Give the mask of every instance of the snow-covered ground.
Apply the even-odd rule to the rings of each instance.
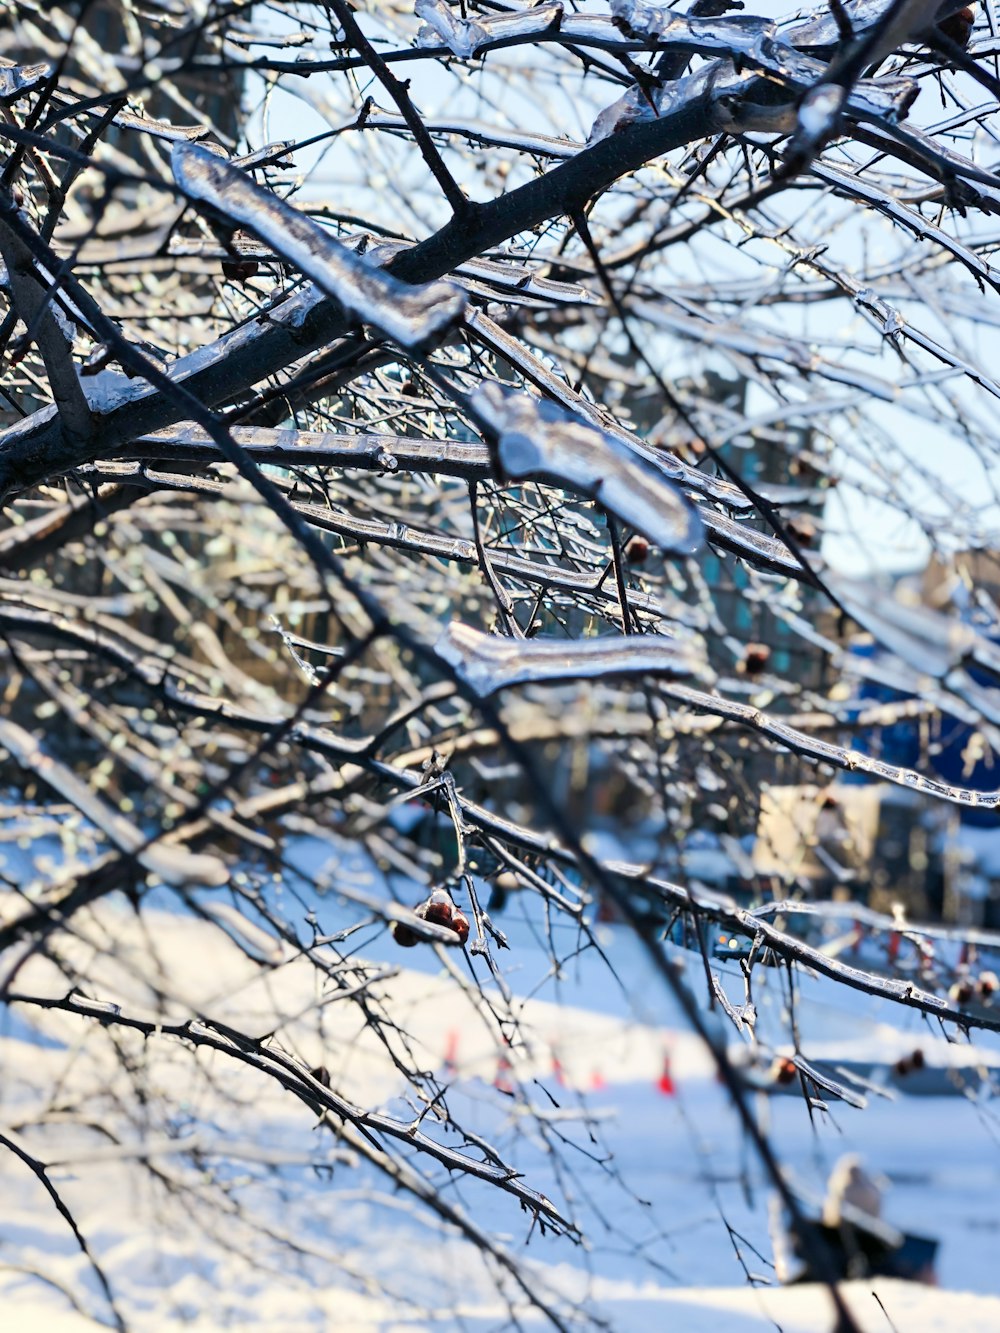
[[[382,1011],[409,1030],[413,1059],[426,1069],[449,1070],[451,1113],[522,1171],[527,1184],[570,1208],[588,1233],[587,1248],[539,1231],[514,1200],[440,1171],[436,1186],[522,1260],[540,1292],[568,1297],[616,1330],[831,1329],[829,1298],[821,1289],[748,1287],[744,1271],[773,1282],[767,1225],[769,1186],[728,1105],[708,1054],[685,1029],[676,1003],[626,930],[608,926],[601,937],[607,963],[593,950],[574,956],[573,935],[557,922],[553,940],[567,961],[553,974],[547,938],[527,902],[515,897],[501,922],[512,948],[502,956],[524,1044],[510,1056],[526,1100],[506,1095],[490,1017],[428,946],[401,952],[384,932],[364,936],[363,953],[387,968],[374,990]],[[502,1326],[506,1315],[491,1269],[473,1247],[390,1187],[371,1167],[321,1132],[304,1106],[250,1068],[212,1051],[192,1055],[174,1039],[118,1034],[76,1016],[14,1008],[0,1032],[3,1131],[45,1162],[102,1266],[131,1328],[390,1329]],[[759,1098],[760,1112],[796,1185],[818,1197],[832,1164],[850,1150],[886,1181],[884,1216],[896,1226],[940,1240],[939,1291],[890,1282],[855,1284],[850,1295],[863,1329],[1000,1330],[995,1258],[1000,1226],[1000,1125],[990,1069],[960,1076],[966,1091],[947,1097],[871,1096],[864,1111],[839,1102],[809,1114],[800,1097]],[[169,990],[171,1016],[207,1015],[273,1039],[311,1065],[326,1064],[336,1089],[361,1105],[409,1115],[401,1077],[353,1006],[325,1002],[313,966],[288,947],[262,969],[209,923],[163,910],[144,911],[141,923],[125,904],[110,902],[77,918],[77,938],[61,942],[64,966],[92,978],[91,993],[139,1016],[157,1012],[156,989]],[[4,1208],[0,1220],[0,1329],[90,1330],[109,1313],[86,1259],[33,1174],[7,1152],[0,1156]],[[923,1019],[804,975],[795,991],[804,1054],[836,1060],[838,1048],[887,1065],[918,1046],[931,1066],[955,1053]],[[785,1040],[786,978],[780,970],[755,970],[761,1038]],[[19,991],[63,996],[66,980],[49,961],[31,957],[16,977]],[[358,913],[325,898],[317,904],[323,931]],[[744,999],[737,970],[721,968],[732,1000]],[[687,955],[688,976],[704,991],[700,960]],[[996,1039],[978,1037],[987,1064],[997,1059]],[[469,974],[462,954],[448,950],[447,962]],[[87,1131],[81,1107],[103,1128]]]

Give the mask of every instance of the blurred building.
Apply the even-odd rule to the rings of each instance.
[[[962,924],[1000,927],[1000,815],[993,809],[932,800],[909,788],[873,780],[864,773],[843,773],[827,787],[791,784],[764,794],[754,853],[755,869],[808,896],[838,895],[863,900],[882,912],[900,903],[913,919],[939,917]],[[887,726],[863,723],[877,706],[916,702],[916,698],[877,680],[884,652],[868,632],[847,635],[848,656],[844,682],[852,692],[847,714],[853,749],[959,788],[990,794],[1000,791],[1000,758],[993,730],[944,713],[900,715]],[[896,597],[961,619],[992,640],[1000,628],[1000,556],[990,552],[965,552],[949,560],[935,556],[920,575],[899,580]],[[988,700],[994,691],[1000,707],[1000,684],[985,670],[970,664],[967,674]]]

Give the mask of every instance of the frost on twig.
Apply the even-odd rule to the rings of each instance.
[[[571,488],[597,501],[664,551],[691,554],[701,543],[702,525],[692,505],[652,461],[634,454],[620,440],[594,426],[587,425],[554,404],[525,394],[504,391],[494,384],[487,384],[474,396],[475,409],[497,435],[499,464],[506,479],[533,480]]]
[[[358,318],[373,325],[397,343],[410,348],[426,343],[447,329],[461,316],[466,301],[462,290],[446,280],[411,287],[372,267],[329,235],[322,227],[249,179],[244,173],[206,150],[179,140],[172,149],[172,168],[176,183],[188,198],[208,205],[228,220],[247,228]]]
[[[516,685],[639,675],[671,678],[707,674],[703,642],[695,636],[636,635],[572,641],[539,639],[518,640],[487,635],[454,620],[435,645],[440,656],[449,662],[478,695],[484,698],[503,688]]]

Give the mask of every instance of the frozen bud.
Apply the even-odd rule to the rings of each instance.
[[[1000,987],[1000,979],[994,971],[984,971],[980,975],[976,984],[976,990],[981,998],[985,998],[992,997]]]
[[[967,1004],[972,997],[973,991],[973,986],[969,980],[963,979],[954,983],[950,988],[948,993],[949,997],[955,1004],[962,1005]]]

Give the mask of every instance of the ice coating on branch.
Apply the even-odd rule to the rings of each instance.
[[[484,27],[473,20],[458,18],[442,0],[415,0],[414,13],[427,25],[418,32],[417,45],[424,48],[438,46],[443,42],[457,57],[467,59],[474,56],[477,46],[487,41],[489,35]]]
[[[497,435],[500,466],[507,479],[529,479],[570,488],[592,498],[663,550],[690,554],[701,544],[702,524],[693,507],[655,464],[630,450],[622,441],[593,425],[589,425],[557,405],[524,392],[507,391],[494,384],[484,385],[474,396],[475,409]]]
[[[228,162],[186,141],[177,141],[172,150],[172,169],[177,185],[189,199],[207,204],[230,221],[248,229],[360,320],[373,325],[401,346],[415,347],[434,339],[460,317],[465,307],[465,294],[452,283],[440,281],[420,286],[407,286],[363,260],[333,238],[318,224],[254,182]]]
[[[440,636],[435,649],[482,699],[508,686],[636,675],[674,678],[707,673],[704,649],[700,638],[674,638],[657,635],[632,635],[583,640],[513,639],[484,634],[457,620]]]
[[[650,94],[636,86],[632,86],[621,97],[601,111],[593,123],[587,142],[588,147],[615,133],[619,133],[637,121],[658,119],[659,107],[655,93],[650,101]]]
[[[665,6],[650,4],[643,0],[611,0],[610,8],[613,18],[633,33],[659,36],[676,16]]]
[[[46,63],[21,66],[0,66],[0,103],[12,102],[41,85],[50,76],[50,67]]]
[[[836,84],[820,84],[810,89],[803,98],[799,110],[799,125],[804,134],[813,142],[817,142],[830,136],[836,131],[839,116],[846,97],[846,90]]]
[[[568,414],[612,435],[628,453],[642,457],[673,482],[723,504],[730,510],[743,511],[753,508],[746,496],[733,484],[692,467],[672,455],[653,448],[614,419],[604,419],[596,406],[570,388],[566,381],[549,369],[518,340],[478,309],[472,308],[466,316],[465,327],[474,332],[477,339],[517,370],[549,400],[561,404]]]
[[[841,44],[841,34],[831,8],[824,6],[803,20],[781,30],[782,40],[797,48],[832,49]],[[903,37],[898,36],[900,29],[896,24],[895,46],[902,43],[907,32],[914,33],[932,26],[936,22],[962,9],[962,0],[926,0],[926,3],[913,3],[898,11],[898,16],[903,22]],[[845,6],[845,11],[855,37],[862,37],[877,24],[883,24],[893,4],[893,0],[850,0]]]
[[[779,34],[773,24],[757,17],[683,20],[660,7],[621,3],[615,7],[621,24],[640,28],[637,40],[667,42],[672,46],[737,58],[730,68],[710,61],[681,78],[642,89],[634,85],[598,115],[588,140],[589,145],[630,128],[633,124],[658,120],[687,110],[704,98],[721,125],[735,133],[751,130],[786,134],[797,127],[807,146],[824,138],[824,125],[835,126],[836,116],[830,117],[831,94],[823,62],[797,50],[791,43],[799,30]],[[897,123],[905,118],[919,89],[912,78],[859,79],[840,94],[843,105],[853,116]],[[751,91],[763,74],[806,94],[818,86],[824,89],[817,102],[806,110],[806,119],[812,124],[815,141],[796,117],[793,105],[744,100],[741,94]]]

